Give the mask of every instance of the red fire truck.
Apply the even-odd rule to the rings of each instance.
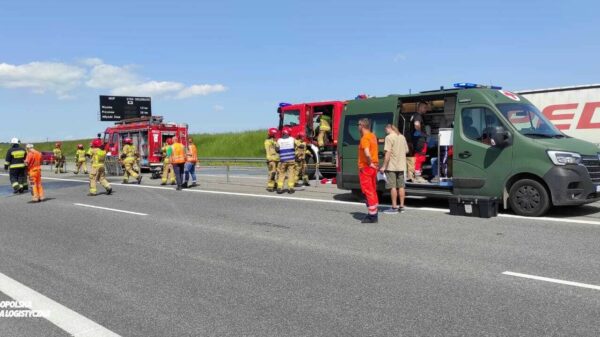
[[[308,158],[308,167],[309,175],[314,176],[318,166],[319,173],[332,177],[336,173],[338,128],[340,119],[346,103],[343,101],[328,101],[326,102],[302,103],[298,104],[280,103],[277,111],[279,116],[279,130],[281,131],[283,127],[289,127],[292,131],[291,135],[296,138],[302,130],[306,135],[304,141],[309,145],[312,156]],[[331,123],[331,131],[325,141],[325,147],[319,148],[317,141],[321,116],[328,116]]]
[[[168,122],[163,122],[163,117],[159,116],[150,116],[124,120],[116,122],[114,126],[109,127],[105,130],[104,139],[105,149],[110,156],[118,157],[123,146],[123,140],[126,138],[131,138],[140,155],[140,165],[143,170],[150,170],[155,175],[160,174],[162,167],[161,147],[166,143],[166,139],[176,136],[180,139],[183,144],[187,146],[188,130],[188,125]]]

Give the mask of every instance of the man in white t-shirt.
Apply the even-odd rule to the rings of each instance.
[[[397,214],[403,211],[405,198],[405,173],[407,165],[406,155],[409,151],[409,147],[405,138],[394,125],[388,124],[385,129],[387,134],[384,145],[385,157],[384,162],[379,171],[386,174],[386,188],[390,190],[392,201],[392,208],[384,211],[384,214]],[[400,202],[398,206],[398,198]]]

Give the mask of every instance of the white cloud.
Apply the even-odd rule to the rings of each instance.
[[[214,105],[213,108],[213,110],[218,112],[226,110],[225,109],[225,107],[221,105]]]
[[[226,91],[228,89],[224,85],[218,84],[210,85],[212,84],[203,84],[201,85],[193,85],[186,88],[180,91],[176,98],[183,99],[181,98],[186,98],[199,95],[203,96],[208,95],[213,93],[217,93]]]
[[[59,96],[68,96],[67,93],[80,85],[86,74],[85,69],[80,67],[56,62],[31,62],[31,63],[20,65],[15,65],[4,63],[0,63],[0,87],[12,89],[17,88],[29,89],[35,93],[41,94],[50,91],[55,93]]]
[[[36,62],[20,65],[14,65],[0,62],[0,87],[12,89],[19,88],[28,89],[35,93],[42,94],[49,91],[55,93],[59,99],[75,99],[73,92],[77,89],[89,88],[105,90],[115,95],[125,95],[163,97],[179,99],[183,99],[195,96],[203,96],[228,90],[223,84],[197,84],[187,85],[181,82],[171,81],[160,81],[142,78],[136,71],[136,67],[132,65],[126,65],[122,66],[107,64],[100,58],[87,58],[78,60],[76,65],[54,62]]]
[[[178,92],[184,89],[184,85],[178,82],[160,81],[151,81],[147,82],[119,87],[117,87],[111,90],[111,93],[115,95],[147,96],[161,96]]]

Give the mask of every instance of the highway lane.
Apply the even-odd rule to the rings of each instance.
[[[468,336],[597,335],[600,310],[600,291],[501,275],[505,270],[600,285],[598,225],[503,218],[486,220],[450,217],[442,211],[411,210],[402,215],[382,217],[379,225],[360,225],[356,219],[364,212],[363,205],[191,192],[177,192],[170,189],[115,185],[115,195],[85,198],[85,185],[74,181],[48,181],[48,195],[54,199],[38,205],[26,205],[27,196],[5,197],[0,201],[0,271],[122,336],[336,336]],[[45,336],[47,325],[39,321],[28,324],[22,336]],[[24,321],[0,319],[0,326],[17,332]],[[206,182],[200,189],[231,190],[232,186]],[[311,197],[327,199],[322,192],[305,191]],[[78,203],[105,208],[98,209],[74,205]],[[147,215],[122,213],[109,210],[123,210]],[[234,190],[250,190],[249,186],[237,186]],[[6,185],[6,177],[0,176],[0,185]]]

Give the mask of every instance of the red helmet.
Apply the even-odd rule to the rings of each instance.
[[[166,140],[168,145],[172,145],[173,143],[173,139],[171,138],[169,138]]]
[[[282,130],[282,134],[286,135],[290,135],[291,133],[291,129],[288,127],[284,127]]]
[[[61,142],[57,142],[55,145],[55,147],[61,147],[62,143]]]
[[[303,131],[301,131],[297,133],[297,137],[300,138],[304,138],[306,137],[306,133]]]
[[[127,137],[127,138],[124,139],[124,143],[127,144],[132,144],[132,139]]]
[[[77,147],[79,149],[83,149],[84,148],[83,144],[78,144]]]
[[[102,147],[102,140],[100,139],[95,139],[91,142],[91,146],[94,148],[98,148]]]
[[[278,129],[276,128],[270,128],[268,131],[268,135],[271,137],[273,137],[277,135],[278,131]]]

